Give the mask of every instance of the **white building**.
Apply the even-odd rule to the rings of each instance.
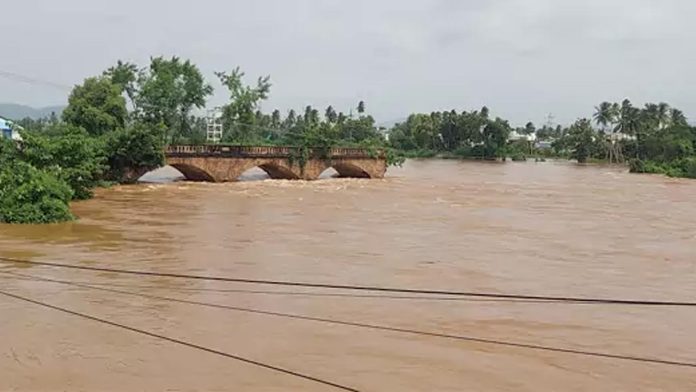
[[[9,138],[13,140],[21,140],[21,136],[17,130],[22,128],[18,126],[11,121],[0,116],[0,137]]]
[[[537,137],[533,134],[529,135],[521,134],[514,130],[510,133],[510,134],[508,138],[509,141],[517,141],[521,140],[530,141],[535,141]]]

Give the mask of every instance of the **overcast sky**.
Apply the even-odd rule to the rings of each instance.
[[[330,103],[346,112],[363,98],[370,112],[380,121],[396,120],[416,111],[475,109],[487,104],[493,112],[518,124],[530,120],[542,123],[549,112],[562,124],[592,113],[593,106],[602,100],[665,101],[683,109],[691,119],[696,118],[696,2],[687,0],[491,0],[481,1],[451,0],[196,0],[60,0],[3,0],[0,70],[71,86],[123,59],[146,65],[150,55],[177,55],[194,60],[212,83],[215,70],[230,70],[239,64],[246,72],[250,83],[259,75],[271,74],[273,86],[266,110],[300,108],[308,104],[323,108]],[[26,84],[0,76],[0,101],[43,106],[66,102],[67,91],[43,85]],[[210,104],[224,103],[225,93],[215,82],[216,94]]]

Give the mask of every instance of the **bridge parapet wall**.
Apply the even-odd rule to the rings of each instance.
[[[176,156],[204,156],[261,158],[266,157],[285,158],[289,158],[298,153],[299,151],[297,147],[283,146],[250,146],[228,145],[171,145],[166,147],[165,151],[165,155],[173,157]],[[384,150],[371,151],[363,148],[332,148],[327,151],[316,149],[310,149],[309,154],[310,158],[368,158],[375,159],[384,158]]]

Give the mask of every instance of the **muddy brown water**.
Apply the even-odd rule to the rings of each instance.
[[[551,163],[480,163],[434,161],[409,161],[402,169],[390,169],[385,180],[330,179],[314,182],[254,181],[226,184],[168,183],[118,187],[99,191],[93,200],[73,204],[78,222],[46,226],[0,226],[0,256],[93,266],[246,278],[452,290],[664,300],[696,299],[696,181],[632,175],[619,168]],[[587,391],[695,391],[696,369],[507,347],[240,312],[115,293],[35,279],[42,278],[94,284],[143,294],[318,317],[531,344],[696,363],[696,309],[498,302],[474,300],[428,300],[341,296],[347,292],[136,276],[0,263],[0,270],[24,276],[0,274],[1,290],[327,380],[363,391]],[[0,296],[0,390],[30,391],[195,391],[329,391],[331,387]]]

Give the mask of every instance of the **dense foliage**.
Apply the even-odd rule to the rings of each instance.
[[[25,162],[18,160],[4,162],[0,169],[0,222],[13,223],[52,223],[66,221],[74,218],[69,209],[68,204],[72,197],[72,191],[67,184],[48,172],[40,170]]]
[[[152,59],[149,68],[140,72],[136,89],[132,92],[137,110],[136,114],[142,123],[159,129],[163,132],[161,140],[175,142],[180,137],[190,131],[191,127],[190,118],[191,109],[204,107],[208,96],[212,94],[213,90],[211,86],[207,84],[197,66],[188,60],[183,61],[177,57],[169,59],[158,57]]]
[[[120,130],[107,135],[104,142],[104,154],[108,168],[105,174],[106,180],[122,183],[134,182],[145,173],[161,166],[165,162],[161,140],[156,133],[152,133],[146,126],[140,125],[124,130]]]
[[[63,113],[63,120],[68,124],[85,129],[92,135],[97,136],[125,127],[127,112],[125,99],[121,95],[120,89],[106,77],[87,78],[82,85],[76,86],[70,95],[67,106]]]
[[[411,114],[405,122],[396,125],[389,133],[390,145],[412,157],[451,157],[488,159],[511,157],[515,160],[524,160],[527,156],[568,158],[583,163],[590,161],[607,161],[611,163],[630,163],[631,171],[643,173],[658,173],[682,177],[696,177],[696,128],[690,127],[683,112],[664,103],[648,103],[642,108],[636,107],[627,99],[620,103],[603,102],[595,108],[593,118],[596,128],[590,119],[580,119],[568,127],[547,124],[537,129],[531,121],[523,127],[512,128],[507,121],[499,118],[491,119],[487,107],[471,112],[434,112],[430,114]]]
[[[508,122],[500,118],[491,119],[488,107],[484,107],[479,111],[457,113],[453,110],[448,112],[434,112],[430,114],[411,114],[404,123],[397,124],[390,132],[390,142],[395,148],[406,151],[416,151],[425,156],[446,152],[462,157],[474,157],[488,159],[505,156],[507,152],[508,138],[512,130]]]
[[[632,172],[641,173],[656,173],[679,177],[687,177],[696,178],[696,129],[689,125],[683,112],[664,103],[648,103],[642,108],[635,107],[628,99],[620,103],[603,102],[595,108],[594,119],[599,128],[593,128],[588,120],[580,120],[571,127],[562,131],[560,136],[555,138],[554,147],[559,153],[569,153],[571,157],[583,161],[590,159],[605,159],[611,162],[621,163],[628,161]]]
[[[32,165],[36,168],[45,170],[68,184],[72,190],[74,199],[87,199],[92,197],[92,189],[99,184],[101,175],[104,169],[104,160],[102,146],[98,139],[91,137],[84,129],[60,124],[53,127],[51,132],[52,136],[48,136],[32,133],[23,133],[23,140],[19,154],[20,159]]]
[[[383,132],[376,126],[374,118],[366,113],[366,103],[360,100],[355,109],[358,115],[337,112],[332,105],[321,111],[309,105],[299,113],[292,109],[284,117],[278,109],[268,114],[259,110],[261,102],[268,98],[271,86],[269,76],[259,77],[253,86],[245,85],[243,81],[244,73],[237,68],[230,73],[220,72],[216,74],[224,86],[229,90],[230,100],[222,109],[222,120],[224,131],[222,139],[223,143],[263,145],[286,145],[296,147],[296,157],[291,159],[301,165],[308,159],[307,155],[309,150],[319,151],[338,146],[359,146],[374,150],[384,150],[389,164],[399,164],[403,161],[390,150]]]

